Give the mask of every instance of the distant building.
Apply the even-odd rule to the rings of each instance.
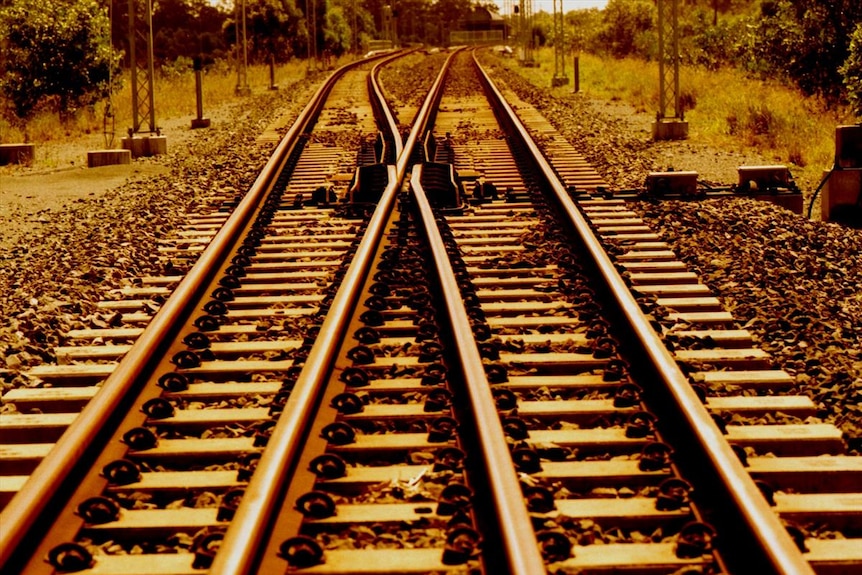
[[[465,18],[459,21],[457,30],[450,31],[450,45],[475,44],[498,44],[505,43],[508,37],[508,26],[501,15],[484,7],[475,7]]]

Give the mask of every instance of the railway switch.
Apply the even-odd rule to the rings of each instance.
[[[357,169],[353,184],[350,188],[349,193],[350,203],[376,204],[378,202],[390,180],[394,178],[394,166],[387,166],[386,164],[378,163],[367,166],[362,166]]]
[[[452,210],[462,209],[463,195],[456,180],[453,164],[432,162],[414,165],[411,181],[411,187],[421,187],[424,191],[431,206],[438,209]]]

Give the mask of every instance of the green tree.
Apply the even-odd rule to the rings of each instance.
[[[47,105],[64,115],[71,114],[77,107],[91,103],[103,96],[108,86],[116,61],[111,51],[108,18],[105,9],[95,0],[57,0],[50,2],[39,0],[15,0],[0,9],[0,42],[5,48],[0,61],[0,91],[11,101],[15,114],[22,119],[28,119],[37,106]]]
[[[352,31],[346,15],[342,7],[330,5],[327,11],[324,26],[324,50],[328,53],[338,57],[349,51],[351,47],[352,37]]]
[[[833,101],[838,101],[843,93],[842,78],[838,70],[848,57],[851,34],[857,23],[862,22],[862,4],[857,0],[762,0],[760,5],[761,15],[750,20],[750,58],[746,66],[758,71],[768,73],[781,73],[792,80],[807,94],[821,94]]]
[[[435,16],[431,17],[430,12],[433,8],[430,3],[425,0],[398,0],[395,5],[398,15],[396,22],[398,39],[402,42],[437,42],[438,37],[435,33],[436,28],[432,27]]]
[[[251,61],[268,62],[271,55],[282,61],[294,56],[305,56],[307,52],[307,22],[302,12],[294,0],[248,0],[246,4],[246,24],[248,48],[248,55]],[[236,14],[231,14],[224,24],[224,37],[229,45],[236,46]]]
[[[457,29],[457,23],[466,16],[473,9],[470,0],[438,0],[432,6],[430,15],[439,25],[440,41],[442,45],[449,45],[449,31]]]
[[[598,30],[601,24],[602,13],[597,9],[585,9],[570,11],[565,15],[566,37],[566,41],[572,49],[579,51],[584,50],[596,50],[596,35],[595,30]]]
[[[227,14],[203,0],[160,0],[153,5],[154,55],[157,62],[171,62],[180,57],[192,58],[201,55],[210,58],[221,56],[225,47],[221,33]],[[122,11],[127,21],[127,6]],[[115,12],[114,24],[116,28],[117,21]]]
[[[851,35],[857,23],[862,22],[862,4],[857,0],[793,0],[795,11],[802,34],[798,55],[789,62],[788,71],[806,93],[810,94],[821,93],[836,102],[843,94],[842,78],[838,70],[848,57]]]
[[[619,57],[630,55],[652,56],[648,51],[648,47],[655,43],[650,40],[650,35],[655,36],[656,8],[651,0],[610,0],[603,12],[602,27],[598,35],[598,39],[601,49],[614,56]]]
[[[344,47],[347,51],[353,51],[354,47],[361,53],[369,40],[375,32],[374,18],[365,5],[366,3],[360,0],[328,0],[330,8],[340,10],[344,22],[349,29],[341,32],[342,37],[346,32],[347,36],[342,40],[347,42]]]
[[[862,121],[862,23],[858,23],[852,35],[849,48],[849,56],[843,65],[840,70],[847,93],[848,99],[855,115]]]

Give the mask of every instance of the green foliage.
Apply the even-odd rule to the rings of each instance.
[[[457,28],[457,22],[466,16],[472,9],[472,4],[470,0],[437,0],[432,9],[430,16],[439,27],[439,32],[442,44],[446,45],[449,41],[449,31]]]
[[[295,56],[305,56],[308,52],[307,20],[294,0],[246,0],[246,36],[248,57],[251,62],[268,62],[271,56],[283,61]],[[236,14],[232,14],[224,23],[224,35],[229,45],[236,46],[237,36],[237,27]],[[239,21],[240,42],[241,42],[242,22],[241,17]]]
[[[862,23],[858,23],[852,35],[849,50],[849,54],[847,59],[840,70],[843,78],[843,82],[847,92],[847,96],[854,114],[862,121]]]
[[[169,63],[163,63],[161,67],[160,66],[161,77],[167,79],[179,78],[192,72],[194,63],[191,58],[185,56],[181,56]]]
[[[583,10],[571,11],[565,15],[566,40],[571,48],[578,51],[589,49],[595,51],[593,44],[594,34],[591,32],[600,28],[601,24],[602,13],[597,9]]]
[[[710,70],[715,70],[742,60],[744,49],[743,45],[738,42],[747,35],[746,22],[740,19],[725,19],[720,21],[716,25],[704,28],[698,35],[693,38],[693,51],[689,60],[692,63],[701,65]]]
[[[602,26],[598,33],[597,42],[608,53],[616,57],[638,54],[644,56],[650,56],[649,51],[655,43],[650,36],[655,36],[656,8],[651,0],[610,0],[603,12],[602,21]]]
[[[800,51],[797,58],[793,59],[788,71],[790,75],[807,94],[821,94],[834,101],[839,99],[843,92],[842,79],[838,70],[848,57],[849,51],[850,37],[857,23],[862,22],[862,4],[857,0],[823,0],[816,2],[794,0],[802,34],[802,41],[799,47]]]
[[[324,49],[326,53],[339,57],[350,50],[352,39],[352,33],[344,12],[341,6],[333,6],[326,12],[326,19],[324,29]]]
[[[742,67],[750,71],[767,75],[776,73],[785,74],[785,69],[795,57],[802,39],[802,33],[797,21],[792,17],[790,4],[785,0],[762,0],[760,7],[760,14],[748,20],[751,32],[747,38],[741,62]]]
[[[226,47],[221,30],[227,14],[203,0],[157,0],[153,5],[154,58],[158,62],[172,62],[180,57],[191,58],[202,56],[208,61],[225,56]],[[121,4],[114,8],[114,28],[122,27],[124,36],[121,40],[121,45],[126,45],[128,0],[120,0]]]
[[[364,3],[352,0],[328,0],[328,4],[332,9],[340,12],[340,17],[331,22],[327,19],[327,27],[331,26],[336,28],[347,27],[330,35],[338,38],[340,48],[329,47],[337,54],[353,51],[354,47],[361,53],[365,51],[363,47],[367,45],[367,40],[373,36],[375,31],[374,19]]]
[[[111,71],[116,62],[111,52],[108,19],[105,11],[96,0],[57,0],[49,3],[39,0],[16,0],[0,9],[0,42],[6,46],[1,64],[0,90],[11,102],[15,115],[22,119],[29,118],[37,107],[44,105],[65,115],[70,114],[77,108],[95,101],[105,94],[111,78]]]
[[[850,37],[857,25],[862,22],[862,3],[857,0],[760,0],[756,3],[739,0],[680,0],[678,29],[680,62],[702,65],[711,70],[732,66],[764,78],[778,78],[794,83],[806,94],[824,96],[828,102],[836,103],[849,94],[840,68],[849,57]],[[601,14],[601,21],[597,27],[594,18],[584,17],[576,19],[574,36],[585,49],[618,57],[633,56],[652,60],[657,54],[657,29],[655,0],[610,0]]]
[[[862,4],[855,0],[762,0],[759,6],[761,14],[748,18],[749,36],[743,40],[745,44],[740,64],[746,69],[769,76],[780,75],[794,82],[808,95],[819,94],[836,103],[843,94],[842,78],[838,70],[848,57],[850,34],[857,23],[862,22]]]

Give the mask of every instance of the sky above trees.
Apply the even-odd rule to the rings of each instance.
[[[564,13],[565,12],[578,9],[597,8],[602,9],[607,5],[608,0],[562,0]],[[551,12],[553,8],[553,0],[533,0],[533,10],[536,11],[540,9]]]
[[[571,10],[595,8],[603,9],[607,4],[609,0],[562,0],[565,13]],[[538,11],[543,10],[547,12],[552,12],[553,8],[553,0],[533,0],[533,10]],[[508,14],[511,10],[511,6],[518,2],[516,0],[495,0],[495,2],[500,9],[501,14]],[[211,5],[218,6],[232,7],[235,0],[207,0]]]

